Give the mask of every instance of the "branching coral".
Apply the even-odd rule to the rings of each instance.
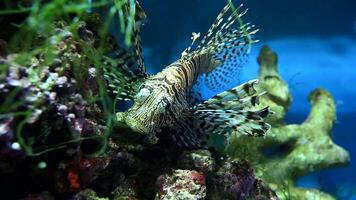
[[[333,143],[330,133],[336,118],[335,104],[332,95],[324,89],[317,89],[310,93],[309,98],[312,107],[308,117],[302,124],[285,124],[284,117],[291,102],[291,96],[287,85],[278,74],[277,63],[278,63],[277,54],[272,51],[269,47],[265,46],[261,49],[258,61],[260,68],[259,73],[260,85],[260,89],[267,91],[267,95],[261,99],[261,104],[270,106],[272,110],[276,112],[269,120],[274,128],[263,138],[247,138],[235,134],[231,137],[230,142],[226,149],[229,154],[233,157],[245,158],[254,163],[258,176],[269,183],[273,189],[276,189],[280,198],[285,199],[334,199],[329,195],[316,190],[299,188],[294,185],[294,181],[299,177],[318,170],[338,166],[343,166],[347,164],[350,158],[348,152],[339,146]]]

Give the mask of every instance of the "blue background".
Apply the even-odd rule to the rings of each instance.
[[[356,153],[356,59],[356,0],[301,0],[297,1],[275,0],[268,1],[254,0],[243,1],[236,1],[235,5],[242,3],[250,9],[244,21],[250,21],[260,29],[257,35],[260,42],[252,47],[250,60],[243,70],[239,80],[243,81],[256,78],[258,69],[256,58],[261,45],[267,44],[279,54],[279,71],[284,80],[289,84],[294,100],[286,120],[290,123],[301,123],[309,113],[309,106],[307,99],[309,92],[318,87],[325,88],[333,94],[337,105],[337,122],[334,127],[332,135],[336,143],[349,151],[351,155],[351,164],[346,168],[329,169],[309,175],[298,180],[298,185],[318,188],[336,195],[341,199],[356,199],[356,163],[353,158]],[[149,72],[154,73],[159,71],[165,66],[177,59],[189,43],[192,32],[198,32],[205,33],[221,9],[227,1],[221,0],[144,0],[140,2],[149,18],[143,28],[142,35],[146,64],[149,68]]]

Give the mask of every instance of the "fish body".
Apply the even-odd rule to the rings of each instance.
[[[128,85],[126,89],[117,90],[118,98],[133,100],[133,106],[125,112],[117,113],[117,120],[127,124],[132,130],[148,136],[150,143],[156,143],[160,139],[156,136],[164,129],[178,145],[188,147],[199,147],[206,136],[213,132],[225,133],[234,130],[243,134],[254,136],[263,136],[271,127],[262,120],[272,112],[267,108],[252,110],[263,93],[258,93],[255,88],[258,81],[253,80],[219,94],[206,101],[202,100],[199,93],[194,86],[200,82],[207,85],[210,89],[218,89],[225,86],[228,81],[241,66],[248,54],[250,44],[254,42],[251,37],[257,30],[246,24],[242,24],[240,19],[246,12],[237,13],[242,6],[228,14],[231,5],[227,5],[222,10],[206,35],[201,39],[199,44],[193,45],[198,37],[193,34],[192,43],[182,54],[180,59],[166,67],[163,71],[151,76],[145,74],[142,59],[138,60],[138,73],[130,72],[132,76],[123,81],[115,81]],[[121,69],[129,70],[132,62],[131,58],[142,58],[142,55],[136,55],[142,47],[136,47],[132,57],[121,52]],[[112,78],[116,76],[107,73],[108,80],[112,83]]]

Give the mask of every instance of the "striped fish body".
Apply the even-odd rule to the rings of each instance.
[[[207,33],[196,47],[192,48],[198,34],[192,35],[193,43],[182,54],[182,58],[171,64],[158,74],[140,79],[139,87],[133,87],[127,92],[118,91],[118,95],[123,95],[122,99],[128,99],[133,100],[134,104],[127,112],[117,113],[118,121],[124,122],[135,131],[147,135],[148,141],[153,144],[157,143],[159,134],[163,129],[178,145],[188,147],[199,147],[206,136],[213,132],[225,133],[232,130],[251,136],[263,136],[271,127],[262,120],[272,113],[268,108],[258,109],[253,108],[258,102],[259,97],[264,93],[258,93],[255,88],[257,80],[251,81],[221,93],[204,102],[192,103],[192,96],[199,93],[194,86],[201,83],[206,84],[211,90],[224,88],[230,79],[235,76],[249,52],[249,45],[254,42],[251,38],[252,34],[257,33],[247,24],[241,24],[240,18],[247,12],[243,11],[238,14],[236,10],[227,15],[231,5],[225,6]],[[129,84],[136,85],[132,78],[127,78]],[[238,21],[239,26],[233,26]],[[145,74],[144,70],[139,74]]]
[[[155,132],[159,131],[163,127],[176,129],[184,124],[188,116],[192,114],[189,107],[187,96],[191,90],[199,74],[199,69],[202,58],[197,57],[191,60],[181,59],[168,66],[161,72],[148,78],[143,82],[133,100],[134,104],[130,109],[121,116],[125,123],[135,131],[140,133],[149,135],[153,144],[157,139],[155,136]]]

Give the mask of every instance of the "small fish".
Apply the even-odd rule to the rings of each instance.
[[[229,3],[221,11],[205,36],[197,44],[200,34],[193,33],[191,45],[183,51],[181,58],[168,66],[162,71],[154,75],[147,75],[143,62],[140,40],[136,40],[132,52],[119,51],[115,59],[108,59],[109,66],[115,66],[116,71],[109,67],[105,70],[105,76],[110,86],[117,95],[117,99],[132,100],[134,105],[127,111],[117,113],[117,120],[126,123],[132,130],[146,135],[150,143],[155,144],[159,140],[158,136],[162,131],[180,146],[189,147],[200,147],[208,135],[213,132],[224,133],[234,131],[251,136],[264,136],[271,126],[262,120],[272,113],[267,107],[259,110],[253,110],[253,106],[258,105],[259,97],[265,93],[258,93],[255,87],[259,80],[253,80],[219,94],[205,101],[202,100],[200,92],[194,86],[198,84],[204,84],[212,90],[224,88],[236,74],[245,62],[250,50],[250,45],[256,41],[250,37],[258,31],[251,25],[241,23],[241,18],[248,10],[242,10],[242,5],[233,11]],[[139,29],[139,25],[134,27]]]

